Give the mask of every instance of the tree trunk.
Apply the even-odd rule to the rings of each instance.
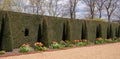
[[[103,12],[99,11],[100,14],[99,15],[100,20],[102,17],[102,13]]]
[[[108,15],[108,22],[110,22],[111,18],[110,20],[111,16],[112,15]]]

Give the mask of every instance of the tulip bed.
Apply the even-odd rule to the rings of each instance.
[[[53,41],[52,44],[51,43],[50,47],[46,47],[42,44],[44,43],[38,42],[37,41],[34,45],[33,49],[36,51],[45,51],[51,49],[62,49],[68,47],[75,47],[86,46],[91,44],[89,41],[84,39],[85,40],[75,40],[71,42],[72,41],[59,41],[61,42]],[[95,43],[93,44],[97,45],[95,44],[100,44],[111,43],[120,42],[120,39],[116,39],[114,40],[110,38],[111,39],[108,39],[96,38]],[[20,49],[20,52],[30,52],[31,48],[29,44],[24,44],[20,47],[19,51]],[[22,50],[21,48],[22,46]],[[24,47],[24,48],[23,49],[23,47]]]
[[[53,49],[51,50],[58,49],[63,49],[69,47],[74,47],[72,48],[77,47],[79,47],[91,45],[91,41],[90,43],[89,41],[84,39],[85,40],[81,40],[67,41],[69,40],[57,42],[58,41],[52,41],[52,44],[48,47],[47,47],[41,42],[37,42],[33,45],[35,46],[31,46],[30,44],[26,43],[21,45],[19,49],[19,52],[22,53],[26,53],[36,51],[36,52],[39,51],[45,51],[49,50]],[[93,42],[95,42],[94,45],[99,44],[111,43],[120,42],[120,38],[116,39],[114,39],[114,40],[110,38],[111,39],[109,39],[95,38],[97,39]],[[2,55],[6,53],[5,49],[4,51],[3,49],[1,52],[0,50],[0,54],[2,54]]]

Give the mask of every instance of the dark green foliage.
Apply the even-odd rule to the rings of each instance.
[[[107,37],[107,30],[109,23],[105,22],[99,22],[97,23],[101,25],[101,38],[106,39]]]
[[[44,34],[43,32],[44,36],[44,39],[42,41],[44,40],[44,44],[46,41],[48,42],[44,45],[48,45],[47,46],[51,44],[53,40],[54,41],[60,42],[62,40],[63,36],[63,29],[64,25],[62,24],[64,24],[64,20],[58,19],[60,18],[52,17],[44,17],[43,26],[44,31],[43,29]]]
[[[105,39],[105,41],[104,39],[105,43],[113,43],[117,41],[110,39]]]
[[[38,33],[37,38],[37,42],[41,42],[40,41],[42,38],[42,27],[39,23]]]
[[[43,29],[45,30],[41,30],[44,32],[42,32],[43,34],[43,38],[44,39],[40,40],[45,46],[49,46],[51,42],[50,41],[50,37],[47,36],[51,35],[47,32],[49,32],[48,28],[49,28],[46,20],[44,18],[43,23]]]
[[[111,24],[107,29],[107,39],[112,38],[113,34],[112,28]]]
[[[93,43],[94,43],[94,41],[96,38],[96,22],[92,21],[85,21],[86,23],[87,32],[86,30],[87,34],[87,40]]]
[[[16,48],[17,48],[21,46],[22,44],[27,43],[31,44],[32,46],[37,40],[38,30],[39,24],[41,21],[40,19],[39,21],[40,17],[38,19],[38,16],[37,15],[33,15],[18,13],[12,12],[8,12],[7,15],[9,16],[7,16],[9,19],[11,29],[9,30],[13,33],[11,35],[13,39],[14,44],[13,44],[15,49]],[[28,32],[28,36],[25,36],[25,29],[28,29],[29,33]]]
[[[76,20],[68,20],[68,25],[67,23],[68,27],[68,34],[67,32],[68,36],[68,40],[73,41],[77,39],[79,39],[80,41],[81,37],[82,27],[82,22],[84,21]]]
[[[4,25],[3,29],[3,33],[2,36],[3,34],[2,39],[2,49],[8,51],[12,51],[13,49],[13,43],[12,34],[10,30],[11,30],[10,23],[10,21],[8,17],[7,16],[9,15],[5,14],[7,15],[4,15],[3,22],[3,27]]]
[[[70,24],[70,20],[67,20],[66,23],[66,40],[69,40],[70,42],[71,36],[71,31],[70,27],[71,29]]]
[[[0,50],[2,50],[2,35],[1,33],[3,30],[2,26],[3,28],[3,22],[2,18],[3,20],[2,13],[0,10]]]
[[[102,37],[101,26],[101,24],[99,24],[96,29],[96,38],[98,38]]]
[[[2,50],[2,41],[3,31],[2,27],[4,26],[1,24],[0,24],[1,28],[0,26],[1,30],[0,28],[0,50]]]
[[[95,44],[100,44],[104,43],[104,40],[95,40]]]
[[[120,36],[120,26],[119,24],[118,31],[118,39]]]
[[[31,47],[28,47],[22,46],[18,49],[21,51],[18,51],[22,53],[29,52],[31,51]]]
[[[62,39],[64,41],[67,39],[66,34],[66,24],[64,22],[63,27]]]
[[[119,36],[118,32],[118,28],[116,28],[115,31],[115,37],[118,38],[119,37],[118,34]]]
[[[87,32],[86,23],[84,22],[82,23],[82,27],[81,38],[82,40],[87,38]]]
[[[112,38],[115,39],[118,37],[118,25],[120,24],[116,23],[111,23],[112,34]]]
[[[83,39],[87,39],[88,41],[93,42],[95,41],[95,39],[100,37],[104,39],[109,38],[111,38],[120,37],[120,28],[119,24],[103,22],[87,20],[88,21],[78,20],[72,20],[64,18],[60,18],[47,16],[34,15],[22,13],[1,11],[0,14],[0,50],[5,49],[7,51],[12,51],[13,48],[17,48],[21,46],[22,44],[27,43],[31,44],[33,46],[34,43],[38,41],[38,42],[42,42],[45,46],[50,46],[53,40],[59,42],[63,40],[64,41],[68,40],[71,41]],[[72,46],[74,45],[69,45]]]

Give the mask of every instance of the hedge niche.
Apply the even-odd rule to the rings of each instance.
[[[84,20],[82,23],[82,29],[81,27],[82,31],[81,34],[81,38],[82,40],[87,39],[87,31],[86,22]]]
[[[120,24],[118,28],[118,32],[117,35],[118,33],[118,38],[120,38]]]
[[[64,21],[63,25],[63,29],[62,40],[64,41],[68,41],[66,40],[70,41],[70,22],[68,20],[70,19],[66,19],[66,21]]]
[[[3,25],[2,16],[2,12],[0,10],[0,50],[2,50],[2,31],[3,33],[2,26],[3,26],[2,23]]]
[[[98,24],[96,28],[96,38],[101,38],[102,36],[101,25],[102,24]]]

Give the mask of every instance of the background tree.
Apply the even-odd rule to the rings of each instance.
[[[117,7],[117,4],[119,0],[107,0],[105,4],[105,10],[106,8],[108,22],[112,21],[111,20],[111,16],[113,15],[113,13]]]
[[[24,8],[25,6],[25,2],[27,1],[23,0],[13,0],[12,5],[13,8],[14,6],[13,11],[18,12],[22,12],[26,9]]]
[[[11,11],[12,9],[12,4],[13,0],[3,0],[5,1],[1,0],[3,3],[1,5],[1,10],[7,10]]]
[[[75,19],[76,17],[76,8],[79,1],[80,0],[69,0],[69,6],[70,4],[69,9],[70,17],[71,19]]]
[[[104,10],[103,7],[104,9],[104,5],[106,1],[107,0],[97,0],[96,2],[96,6],[99,14],[99,18],[102,18],[102,10]]]
[[[120,23],[120,5],[119,7],[120,3],[119,1],[118,6],[116,9],[115,13],[114,14],[115,18],[119,20]]]
[[[91,19],[94,19],[95,18],[95,14],[96,2],[98,0],[81,0],[87,5],[88,9],[88,10],[90,14],[89,15]]]
[[[62,4],[58,3],[61,1],[59,0],[49,0],[46,2],[46,6],[48,14],[48,15],[57,17],[61,15],[60,14],[62,13]]]
[[[43,15],[45,12],[43,8],[45,3],[44,0],[31,0],[29,1],[30,3],[29,7],[32,9],[32,13]]]

